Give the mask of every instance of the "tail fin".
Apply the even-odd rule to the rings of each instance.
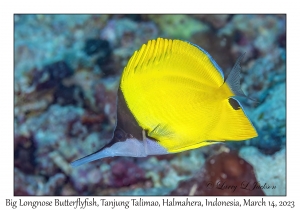
[[[233,93],[237,96],[246,96],[242,90],[240,84],[240,73],[241,67],[240,65],[241,61],[244,57],[246,53],[245,51],[239,58],[238,58],[235,64],[225,81],[229,86]]]

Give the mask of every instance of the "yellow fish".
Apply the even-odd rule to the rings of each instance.
[[[148,155],[157,155],[181,152],[187,150],[193,149],[228,140],[244,140],[258,136],[257,132],[246,115],[239,101],[233,96],[244,96],[240,86],[240,61],[244,55],[240,56],[226,80],[221,69],[211,56],[205,50],[194,44],[184,41],[159,38],[143,45],[140,50],[134,52],[122,74],[118,93],[117,122],[113,137],[110,143],[94,153],[71,163],[73,167],[102,158],[116,156],[144,157]]]

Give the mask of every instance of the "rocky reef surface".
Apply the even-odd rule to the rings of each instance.
[[[14,15],[14,22],[14,133],[14,195],[286,195],[286,28],[286,15],[200,15],[196,14],[160,15],[156,14],[108,15],[43,15]],[[69,162],[98,150],[110,140],[115,125],[117,90],[121,73],[132,53],[149,40],[158,37],[187,40],[200,46],[209,52],[223,70],[226,77],[239,55],[246,52],[242,65],[241,79],[242,89],[250,99],[241,99],[243,106],[258,132],[259,136],[250,140],[238,142],[228,142],[175,154],[143,158],[115,157],[93,162],[74,169],[70,167]],[[244,189],[248,182],[248,187],[261,186],[251,190]]]

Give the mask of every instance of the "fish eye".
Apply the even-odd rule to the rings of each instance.
[[[115,138],[120,141],[125,139],[125,134],[122,130],[118,129],[116,129],[114,135]]]

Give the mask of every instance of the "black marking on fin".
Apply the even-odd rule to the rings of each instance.
[[[234,110],[238,110],[242,108],[241,107],[239,103],[236,99],[232,98],[230,98],[228,99],[229,103]]]
[[[121,129],[117,127],[114,132],[113,140],[114,138],[115,140],[120,142],[121,141],[125,141],[128,137],[127,133],[125,132]]]
[[[129,109],[125,100],[124,96],[122,92],[119,87],[118,92],[118,96],[117,115],[117,125],[115,131],[116,133],[117,129],[120,129],[125,132],[127,137],[130,136],[135,138],[139,140],[143,140],[143,136],[142,133],[143,129],[139,125],[135,118]]]
[[[113,136],[110,142],[97,151],[84,157],[77,160],[71,163],[72,167],[76,167],[85,163],[86,162],[80,163],[80,160],[93,155],[109,147],[118,142],[122,142],[129,138],[133,137],[139,140],[143,140],[142,132],[142,128],[139,125],[127,106],[123,94],[119,88],[118,92],[118,96],[117,119],[117,123],[114,132]]]

